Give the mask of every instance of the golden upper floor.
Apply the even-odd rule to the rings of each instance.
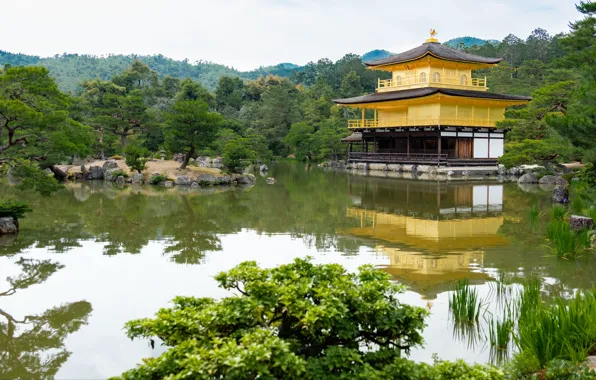
[[[408,51],[379,60],[365,63],[369,69],[388,71],[392,73],[392,78],[378,81],[377,92],[381,92],[428,87],[448,88],[468,90],[487,91],[486,78],[471,78],[474,70],[490,67],[500,62],[500,58],[489,58],[474,55],[442,45],[436,39],[432,38],[421,45]]]

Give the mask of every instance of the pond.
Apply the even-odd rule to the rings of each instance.
[[[147,341],[130,341],[122,330],[126,321],[151,316],[177,295],[221,297],[229,293],[217,288],[213,276],[249,259],[267,268],[292,261],[296,257],[312,256],[316,263],[340,263],[350,270],[369,263],[390,274],[394,280],[409,286],[401,300],[430,309],[431,314],[424,332],[425,346],[412,351],[411,359],[431,362],[433,353],[444,359],[463,358],[470,362],[488,362],[493,358],[482,336],[475,342],[457,332],[449,316],[449,294],[456,280],[469,279],[486,301],[492,297],[494,280],[505,275],[518,281],[530,276],[541,277],[545,291],[561,294],[594,286],[594,265],[591,260],[568,262],[555,258],[544,240],[544,226],[532,219],[529,211],[532,207],[544,216],[551,207],[548,193],[533,189],[520,189],[517,184],[479,181],[450,183],[360,176],[299,164],[273,164],[268,174],[278,181],[269,186],[261,176],[253,188],[170,189],[149,187],[118,187],[102,182],[74,184],[46,199],[0,184],[1,194],[14,195],[31,203],[34,212],[21,221],[21,234],[0,238],[0,378],[98,379],[116,375],[138,363],[141,358],[160,355],[163,347],[150,348]]]

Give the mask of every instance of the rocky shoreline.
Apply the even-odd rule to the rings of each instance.
[[[162,186],[166,187],[185,186],[193,188],[225,185],[229,186],[238,185],[251,185],[255,183],[256,179],[254,175],[249,173],[239,174],[223,174],[217,169],[212,169],[212,172],[204,172],[193,170],[195,168],[189,168],[184,170],[172,169],[160,171],[153,170],[150,175],[139,173],[130,173],[127,167],[120,161],[111,159],[106,161],[101,165],[91,165],[87,166],[83,165],[75,169],[68,167],[60,168],[64,173],[64,178],[68,180],[81,181],[87,181],[100,180],[112,182],[118,185],[135,184],[140,184]],[[163,161],[157,161],[157,163],[163,163]]]

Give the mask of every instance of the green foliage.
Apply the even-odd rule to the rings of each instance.
[[[169,121],[164,130],[166,146],[173,152],[185,153],[186,155],[181,168],[185,168],[190,158],[194,156],[197,151],[207,148],[214,142],[217,136],[217,128],[222,119],[221,115],[217,113],[209,111],[208,104],[201,100],[181,100],[175,102],[172,109],[168,114]]]
[[[427,313],[424,309],[401,304],[397,298],[404,288],[389,282],[388,275],[369,266],[362,266],[358,273],[348,273],[338,264],[314,265],[307,260],[296,259],[294,263],[271,269],[260,269],[255,262],[246,262],[229,271],[215,276],[221,288],[237,292],[238,296],[220,299],[176,297],[173,308],[160,310],[156,318],[133,321],[127,324],[128,336],[133,338],[158,336],[170,348],[158,358],[146,359],[143,365],[122,375],[123,379],[152,378],[204,378],[223,377],[232,379],[261,378],[384,378],[393,363],[401,363],[400,354],[422,343],[421,331]],[[456,374],[463,368],[471,369],[468,365],[444,365],[440,372]]]
[[[28,203],[12,200],[0,200],[0,218],[7,217],[11,217],[15,219],[19,219],[24,217],[27,212],[33,212]]]
[[[166,175],[160,174],[156,174],[158,175],[152,175],[149,181],[151,185],[157,185],[168,180],[168,178]]]
[[[226,143],[223,149],[223,164],[229,170],[233,172],[242,172],[242,169],[247,166],[250,162],[256,158],[255,152],[252,148],[249,140],[245,138],[236,138],[238,139],[231,140]]]
[[[137,145],[128,145],[125,149],[126,159],[125,161],[127,166],[129,167],[131,171],[135,170],[139,173],[146,169],[146,164],[150,157],[151,153],[148,149],[141,147]]]
[[[303,160],[307,159],[312,160],[312,150],[314,142],[314,128],[306,123],[304,122],[291,124],[290,130],[286,136],[284,141],[295,154],[297,159]]]
[[[566,157],[566,152],[569,152],[569,145],[558,139],[536,140],[527,139],[519,142],[510,142],[505,145],[505,154],[499,158],[499,163],[503,164],[506,168],[510,168],[524,164],[533,164],[545,161],[553,160],[559,157]]]
[[[580,171],[577,176],[580,180],[586,183],[591,186],[596,186],[596,171],[595,167],[593,163],[587,163]]]
[[[21,181],[17,186],[22,191],[30,190],[36,191],[44,196],[49,196],[50,194],[63,188],[63,187],[55,178],[39,168],[39,166],[25,161],[17,161],[12,174]]]

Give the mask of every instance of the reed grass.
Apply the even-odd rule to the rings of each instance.
[[[561,206],[556,206],[552,208],[551,213],[551,220],[554,221],[564,221],[567,215],[567,210],[565,207]]]
[[[478,291],[470,286],[467,280],[463,280],[456,283],[454,291],[449,302],[449,306],[455,322],[457,323],[464,322],[478,322],[482,307],[482,302],[478,294]]]
[[[516,340],[520,352],[533,355],[543,368],[550,361],[554,359],[561,359],[581,362],[596,346],[596,290],[578,293],[570,300],[559,298],[548,304],[540,302],[534,306],[531,312],[527,312],[519,319]]]
[[[587,230],[579,231],[572,231],[568,223],[563,220],[555,219],[555,215],[553,215],[553,221],[551,221],[547,227],[547,236],[551,246],[557,257],[570,260],[574,260],[575,259],[587,251],[591,244],[589,235]],[[554,209],[553,210],[553,214],[555,214]]]
[[[535,204],[529,209],[528,214],[528,216],[529,220],[533,227],[536,224],[539,219],[541,212],[540,214],[540,210],[537,204]]]

